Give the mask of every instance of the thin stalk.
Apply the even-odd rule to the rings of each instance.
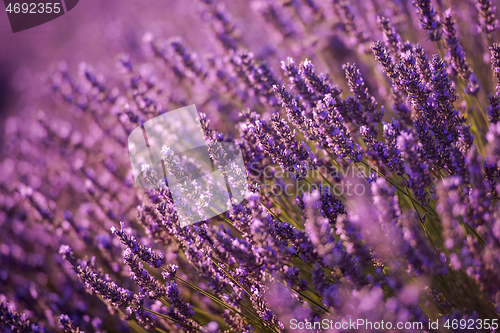
[[[289,217],[293,219],[289,212],[292,212],[296,214],[301,214],[302,212],[297,210],[296,207],[298,206],[292,206],[288,200],[284,200],[281,196],[276,199],[283,203],[283,205],[285,205],[289,211],[287,211],[287,213],[289,216]]]
[[[198,313],[206,316],[207,314],[208,313],[204,310],[194,305],[191,305],[196,315]],[[168,307],[172,306],[172,303],[165,298],[165,296],[163,296],[159,299],[162,304]],[[197,324],[201,326],[208,324],[208,322],[205,322],[200,319],[195,319],[194,316],[189,319],[193,320]],[[220,325],[219,321],[222,319],[220,318],[214,318],[214,320],[218,322]]]
[[[147,331],[134,320],[127,320],[128,324],[134,329],[134,331],[141,333],[147,333]],[[97,296],[107,307],[109,304],[101,295],[97,294]],[[125,313],[118,307],[114,307],[123,317],[127,317]]]
[[[144,308],[144,312],[145,311],[154,315],[160,317],[164,319],[169,320],[176,323],[197,331],[201,332],[202,331],[198,328],[189,324],[184,323],[180,321],[170,317],[148,309]]]
[[[421,223],[421,225],[433,247],[438,257],[439,257],[439,252],[437,249],[437,248],[432,240],[431,236],[428,230],[425,225],[423,220],[420,215],[413,199],[413,198],[410,197],[410,199],[414,209],[416,212]],[[409,189],[406,183],[406,180],[404,180],[405,182],[405,186],[409,194]]]
[[[471,230],[474,234],[483,244],[483,245],[487,246],[486,242],[484,241],[480,235],[478,235],[474,228],[471,227],[468,223],[463,220],[462,216],[459,216],[460,219],[463,224]]]
[[[484,110],[481,105],[478,97],[476,96],[478,95],[474,95],[474,98],[476,102],[481,113],[483,120],[484,118],[485,124],[488,124],[488,118]]]
[[[369,167],[375,171],[379,176],[383,178],[387,181],[406,196],[410,197],[410,194],[405,191],[399,186],[394,182],[374,168],[371,168],[367,163],[362,160],[362,161],[359,162],[363,164],[368,167]],[[430,207],[428,208],[421,204],[417,201],[414,202],[427,212],[439,220],[439,218],[434,212],[430,210]]]
[[[443,48],[442,50],[443,45],[438,42],[440,41],[436,41],[437,49],[439,56],[442,59],[444,59],[443,54]]]
[[[156,330],[161,333],[169,333],[160,328],[156,327],[155,328]]]
[[[213,263],[220,269],[244,291],[246,292],[249,297],[251,297],[252,294],[248,291],[230,274],[223,268],[218,264],[216,259],[215,258],[211,258],[213,259]],[[259,317],[259,320],[266,326],[279,333],[279,330],[278,330],[272,326],[271,326],[265,322]]]
[[[215,296],[201,289],[177,276],[175,276],[175,278],[187,285],[189,287],[197,291],[203,295],[209,298],[213,301],[229,310],[233,311],[241,316],[246,318],[247,319],[251,322],[261,327],[259,323],[256,322],[233,307],[227,304],[222,300]],[[255,317],[256,319],[261,320],[258,316],[248,309],[245,309],[249,312],[248,313]]]
[[[318,172],[321,176],[328,184],[333,191],[334,187],[328,179],[318,170],[317,170]],[[343,194],[339,194],[339,196],[343,199],[345,200],[343,201],[347,201],[345,197],[344,198]]]
[[[483,137],[479,132],[480,127],[479,126],[479,122],[472,106],[467,94],[464,94],[464,99],[469,109],[471,110],[472,116],[470,119],[471,121],[473,131],[475,132],[477,137],[474,139],[477,139],[479,153],[484,156],[484,148]],[[458,82],[458,86],[459,84],[461,90],[464,91],[465,84],[462,79],[459,78]]]
[[[298,294],[302,297],[303,297],[308,300],[315,305],[319,307],[327,313],[330,313],[327,308],[326,308],[322,305],[318,303],[302,293],[298,291],[291,289]]]
[[[267,211],[278,221],[282,223],[285,223],[273,212],[272,212],[270,208],[269,208],[261,202],[261,205],[266,208]]]
[[[275,200],[271,199],[273,203],[279,207],[282,211],[283,215],[282,216],[287,218],[288,221],[289,219],[289,224],[290,224],[297,228],[300,228],[296,221],[294,219],[289,213],[288,210]],[[285,215],[286,213],[286,217]]]
[[[177,276],[173,276],[180,281],[185,284],[189,287],[199,292],[213,301],[222,306],[228,309],[233,311],[238,314],[244,317],[246,316],[242,314],[242,313],[233,307],[227,304],[226,303],[215,296],[197,287],[185,280],[184,280],[176,275]],[[164,266],[162,268],[165,270]]]

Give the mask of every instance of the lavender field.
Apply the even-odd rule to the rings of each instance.
[[[3,49],[0,55],[0,136],[0,332],[242,332],[500,332],[500,36],[496,10],[498,0],[196,0],[156,2],[143,11],[148,1],[102,2],[100,10],[114,11],[122,20],[110,20],[103,14],[98,28],[78,31],[78,25],[97,15],[88,3],[74,9],[74,26],[65,30],[62,17],[47,29],[60,29],[59,35],[23,34],[17,41],[2,32]],[[195,103],[207,148],[216,169],[246,176],[240,194],[245,200],[228,199],[230,209],[204,221],[183,225],[173,190],[161,185],[153,165],[142,164],[141,180],[152,186],[140,186],[134,176],[129,152],[131,132],[155,117]],[[174,156],[167,145],[162,149],[164,170],[186,184],[189,171],[201,169],[196,160]],[[203,201],[213,194],[196,187],[187,203],[194,214],[210,206]],[[229,162],[228,152],[219,149],[221,143],[234,144],[241,150],[245,168]]]

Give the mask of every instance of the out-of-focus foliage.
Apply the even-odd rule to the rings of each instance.
[[[422,322],[426,331],[428,321],[497,318],[500,312],[500,213],[498,201],[500,169],[500,46],[494,7],[490,0],[464,1],[430,1],[264,0],[224,3],[204,0],[187,4],[178,20],[148,23],[143,15],[139,25],[110,26],[104,31],[119,39],[130,34],[133,47],[122,46],[127,53],[116,52],[117,44],[98,54],[111,64],[87,62],[73,67],[73,60],[55,63],[45,74],[36,97],[28,100],[22,114],[6,119],[0,178],[0,328],[7,332],[176,332],[281,332],[291,330],[291,320],[316,322],[364,319],[371,322]],[[190,104],[196,104],[211,156],[216,158],[215,142],[235,142],[242,150],[249,185],[243,202],[215,218],[182,228],[169,189],[144,191],[134,183],[126,140],[131,131],[153,117]],[[188,159],[176,160],[164,148],[166,168],[197,166]],[[152,168],[144,165],[144,176],[151,181]]]

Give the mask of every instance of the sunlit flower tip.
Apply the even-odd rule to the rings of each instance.
[[[164,145],[161,150],[162,155],[169,156],[173,155],[173,150],[171,148]]]
[[[419,15],[420,25],[421,28],[427,31],[427,38],[432,41],[440,41],[442,34],[441,27],[442,25],[439,16],[436,12],[430,0],[414,0],[413,4],[416,8]]]
[[[479,13],[479,19],[478,32],[482,32],[485,34],[490,34],[498,29],[499,23],[496,17],[496,6],[493,6],[491,0],[476,0],[476,7]]]
[[[60,245],[59,249],[59,253],[62,254],[66,254],[72,252],[72,250],[68,245],[64,244]]]
[[[161,274],[164,279],[170,279],[174,277],[175,277],[176,271],[177,273],[178,266],[174,264],[169,264],[164,270]]]

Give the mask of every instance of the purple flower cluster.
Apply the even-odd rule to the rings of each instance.
[[[0,183],[0,331],[11,332],[239,332],[291,332],[291,320],[340,322],[360,319],[376,322],[413,322],[427,325],[428,321],[499,317],[500,307],[500,51],[498,25],[492,0],[476,0],[475,4],[454,4],[447,10],[441,1],[366,1],[260,0],[252,3],[199,0],[200,36],[160,38],[146,32],[142,38],[144,53],[118,55],[118,74],[111,68],[82,64],[76,74],[63,62],[45,74],[49,92],[30,106],[38,111],[32,123],[19,115],[6,119]],[[154,189],[137,185],[130,164],[128,135],[151,119],[195,102],[200,112],[199,119],[214,169],[230,179],[229,169],[249,179],[230,186],[243,200],[207,220],[187,225],[182,221],[214,208],[204,200],[213,197],[189,178],[190,171],[200,172],[202,164],[191,158],[178,156],[166,145],[160,145],[163,171],[145,163],[138,181],[152,183]],[[164,171],[187,188],[183,201],[157,174]],[[233,151],[222,144],[241,150],[242,167],[231,161]]]

